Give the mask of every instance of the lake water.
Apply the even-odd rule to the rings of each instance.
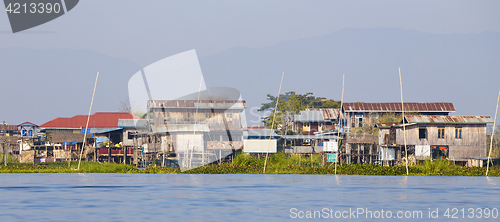
[[[197,221],[258,221],[311,220],[377,221],[388,220],[398,221],[397,217],[408,218],[417,221],[468,221],[470,216],[488,221],[499,221],[498,209],[500,209],[500,178],[472,177],[435,177],[312,175],[156,175],[126,174],[0,174],[0,221]],[[445,214],[449,208],[449,219]],[[306,219],[309,216],[317,218]],[[489,218],[485,219],[487,213]]]

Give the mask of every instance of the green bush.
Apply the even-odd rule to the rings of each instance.
[[[62,162],[40,163],[35,164],[31,163],[11,163],[7,166],[0,166],[0,173],[137,173],[160,174],[186,173],[189,174],[262,174],[266,156],[258,157],[240,152],[236,153],[233,163],[212,164],[200,167],[181,173],[179,168],[163,168],[153,165],[149,166],[144,169],[137,169],[135,166],[115,163],[104,163],[83,161],[79,170],[77,170],[78,162],[71,162],[71,168],[68,168],[68,162]],[[289,155],[279,152],[280,153],[270,154],[266,167],[266,174],[335,174],[335,166],[330,164],[323,166],[320,165],[321,161],[319,154],[313,154],[311,163],[311,157],[303,157],[296,155]],[[408,167],[410,175],[433,176],[484,176],[486,172],[486,167],[481,168],[473,167],[472,168],[457,166],[446,160],[427,160],[417,165]],[[406,169],[405,165],[387,167],[374,164],[344,164],[342,165],[337,165],[337,174],[348,175],[406,175]],[[489,176],[500,176],[500,166],[490,167]]]

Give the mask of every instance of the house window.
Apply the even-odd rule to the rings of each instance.
[[[458,139],[462,139],[462,126],[455,126],[455,138]]]
[[[355,123],[356,127],[362,127],[363,125],[363,114],[355,114]]]
[[[190,113],[187,113],[188,118],[191,117]]]
[[[438,139],[444,139],[445,137],[444,133],[445,129],[445,126],[438,126]]]
[[[426,139],[427,133],[426,126],[419,126],[419,139]]]

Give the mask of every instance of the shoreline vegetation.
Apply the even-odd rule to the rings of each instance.
[[[79,170],[76,169],[78,164],[76,161],[71,163],[71,168],[68,168],[68,162],[36,163],[11,163],[7,166],[0,165],[0,173],[127,173],[150,174],[263,174],[264,158],[238,152],[232,163],[212,164],[196,168],[182,173],[179,168],[163,168],[152,165],[142,169],[138,169],[132,165],[83,161]],[[335,174],[335,166],[328,163],[321,167],[320,155],[313,155],[313,158],[295,155],[289,155],[282,153],[277,153],[269,156],[268,162],[266,168],[266,174],[294,174],[317,175],[331,175]],[[458,166],[447,160],[428,160],[415,165],[409,166],[409,175],[414,176],[485,176],[486,168],[468,167]],[[406,169],[404,165],[386,167],[374,164],[345,164],[341,165],[337,165],[337,175],[374,175],[389,176],[406,175]],[[490,167],[489,176],[497,177],[500,176],[500,166]]]

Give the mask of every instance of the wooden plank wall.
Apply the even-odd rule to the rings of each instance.
[[[406,127],[407,138],[406,139],[408,145],[434,145],[477,146],[486,146],[486,124],[471,124],[457,125],[462,127],[462,139],[455,139],[455,126],[458,124],[419,124]],[[427,139],[419,139],[419,126],[423,126],[421,125],[425,125],[427,130]],[[438,139],[438,126],[442,125],[446,126],[445,127],[445,139]],[[404,144],[403,137],[403,129],[397,129],[397,144]]]
[[[181,110],[173,112],[168,112],[168,116],[166,112],[159,109],[155,109],[153,113],[153,121],[155,125],[178,124],[194,124],[195,122],[198,124],[208,124],[210,129],[237,129],[242,128],[241,121],[241,112],[214,112],[216,113],[207,112],[207,110],[201,110],[197,113],[191,110]]]
[[[48,133],[47,136],[49,141],[53,143],[73,142],[77,142],[82,143],[84,138],[84,134],[82,133],[60,133],[55,132],[51,133]],[[86,137],[89,138],[89,135]]]

